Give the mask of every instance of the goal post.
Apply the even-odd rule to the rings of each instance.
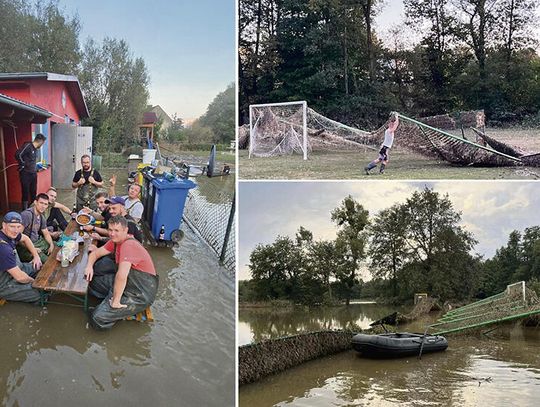
[[[526,290],[525,281],[521,281],[519,282],[507,285],[506,292],[507,295],[510,296],[514,295],[517,296],[522,296],[523,301],[525,302],[526,300]]]
[[[308,139],[307,116],[308,113],[306,101],[297,101],[295,102],[267,103],[268,104],[253,104],[249,106],[249,152],[248,157],[255,156],[271,156],[289,154],[296,152],[301,152],[304,160],[307,160],[310,147]]]

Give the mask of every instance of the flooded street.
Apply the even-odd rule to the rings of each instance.
[[[416,357],[390,360],[372,360],[359,357],[355,351],[349,351],[315,360],[240,388],[239,399],[241,406],[330,406],[419,406],[423,405],[442,406],[506,406],[510,405],[533,406],[540,404],[540,328],[524,328],[512,324],[503,327],[485,336],[448,336],[449,347],[446,352],[424,355],[420,361]],[[259,309],[257,318],[253,318],[253,312],[241,309],[240,314],[240,338],[249,343],[249,331],[253,338],[267,335],[269,326],[276,326],[275,312]],[[344,323],[342,308],[330,309],[308,313],[314,317],[306,321],[305,327],[316,328],[316,321],[321,322],[318,329],[335,328]],[[374,305],[353,305],[350,313],[352,320],[366,323],[379,317]],[[402,326],[399,330],[422,331],[422,327],[437,315],[432,315],[410,326]],[[293,333],[293,323],[283,330]],[[262,323],[265,311],[268,317],[266,325]],[[382,310],[387,311],[387,306],[379,306]]]
[[[235,353],[234,318],[234,279],[218,262],[216,255],[195,233],[183,224],[184,237],[178,248],[148,248],[160,277],[159,289],[156,300],[152,306],[154,322],[121,321],[109,332],[97,332],[89,327],[83,309],[50,303],[46,308],[11,302],[0,307],[0,324],[4,336],[0,352],[0,404],[4,406],[55,406],[68,405],[91,406],[97,405],[206,406],[234,405],[234,357]],[[58,200],[67,203],[73,202],[69,192],[63,191]]]
[[[160,278],[159,292],[152,309],[156,321],[150,323],[131,321],[121,321],[110,332],[97,332],[88,327],[86,316],[81,308],[50,304],[45,308],[9,302],[0,309],[0,323],[4,337],[0,355],[0,399],[5,406],[26,406],[91,405],[102,404],[170,406],[174,399],[174,405],[192,406],[197,405],[213,406],[232,405],[234,401],[234,283],[220,267],[215,257],[188,228],[184,228],[186,235],[178,249],[150,249]]]

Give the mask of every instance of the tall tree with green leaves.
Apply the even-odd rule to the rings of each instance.
[[[515,230],[510,233],[507,244],[497,250],[493,258],[486,260],[483,266],[483,276],[482,287],[486,296],[492,295],[503,291],[507,285],[513,282],[513,276],[517,274],[519,269],[522,264],[522,238],[521,233]]]
[[[425,70],[417,80],[428,88],[429,99],[425,101],[426,106],[432,106],[428,114],[434,112],[440,112],[449,101],[450,81],[452,77],[451,66],[451,61],[454,57],[451,46],[454,41],[457,23],[456,18],[450,7],[450,0],[405,0],[404,4],[407,23],[414,27],[416,32],[421,39],[419,49]]]
[[[358,273],[361,261],[365,260],[367,240],[366,229],[369,223],[368,217],[369,213],[366,209],[349,195],[342,201],[340,205],[331,212],[331,219],[336,225],[338,229],[337,236],[335,243],[337,251],[343,254],[343,260],[340,267],[336,270],[336,279],[341,284],[344,289],[346,297],[346,305],[350,304],[351,295],[354,287],[359,284]]]
[[[342,253],[337,249],[335,241],[325,240],[320,241],[316,241],[311,244],[308,255],[308,259],[311,271],[321,282],[324,285],[326,292],[323,302],[327,302],[331,304],[334,302],[334,295],[332,291],[332,280],[336,275],[342,265],[343,259]]]
[[[529,29],[538,21],[535,12],[538,6],[538,2],[534,0],[500,0],[495,8],[497,29],[495,31],[495,37],[504,51],[507,63],[511,62],[514,52],[534,43],[532,31]]]
[[[140,58],[134,58],[128,44],[123,40],[105,38],[101,45],[90,39],[85,43],[80,79],[81,85],[86,95],[91,117],[84,124],[94,126],[98,152],[113,151],[121,152],[129,146],[139,144],[138,135],[138,126],[148,103],[149,93],[148,88],[150,79],[144,60]]]
[[[214,135],[214,142],[219,143],[227,143],[235,139],[235,117],[236,95],[235,84],[231,82],[224,91],[218,94],[209,105],[206,112],[199,120],[201,125],[209,127],[212,131]]]
[[[441,254],[446,259],[452,256],[452,251],[447,248],[452,247],[459,248],[460,253],[468,253],[473,247],[476,242],[472,235],[459,226],[461,215],[453,207],[448,195],[443,196],[426,187],[423,191],[416,191],[406,201],[403,207],[405,211],[407,230],[406,241],[410,248],[413,261],[421,265],[422,275],[426,282],[427,290],[432,291],[441,280],[447,278],[451,270],[439,267],[441,263]],[[451,260],[445,266],[452,267]]]
[[[294,241],[288,237],[278,236],[276,240],[272,244],[264,245],[259,245],[251,252],[249,266],[253,280],[257,281],[257,291],[262,298],[270,299],[285,298],[289,297],[291,286],[298,282],[302,263],[300,251]]]
[[[30,53],[35,61],[35,70],[43,72],[51,72],[76,75],[81,59],[79,43],[79,36],[81,27],[79,19],[77,15],[71,17],[67,16],[59,9],[58,0],[52,0],[46,3],[36,3],[36,13],[34,23],[32,27],[32,34],[29,49]]]
[[[478,73],[477,105],[481,105],[482,100],[486,98],[487,86],[487,76],[488,74],[486,66],[488,53],[494,42],[494,25],[496,20],[495,7],[498,0],[454,0],[456,6],[456,10],[462,17],[460,20],[460,33],[458,34],[470,47],[475,57],[477,63]]]
[[[42,3],[38,2],[34,5],[28,1],[24,0],[7,1],[0,0],[0,71],[9,72],[26,72],[30,71],[49,72],[73,75],[77,74],[81,58],[79,45],[80,23],[77,15],[70,16],[60,9],[58,0],[52,0]]]
[[[31,26],[33,25],[33,19],[28,2],[23,0],[0,0],[0,71],[5,72],[21,72],[31,70],[33,63],[32,59],[28,50],[28,44],[30,43],[32,36]]]
[[[389,208],[381,211],[377,214],[370,224],[368,230],[370,238],[368,254],[370,261],[370,270],[373,277],[378,278],[389,279],[392,284],[392,294],[395,298],[398,294],[398,283],[399,273],[404,263],[409,260],[409,248],[407,244],[407,233],[408,229],[406,213],[403,206],[396,204]]]

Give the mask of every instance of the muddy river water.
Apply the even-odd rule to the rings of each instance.
[[[232,276],[218,264],[217,257],[200,238],[183,225],[185,236],[177,249],[149,248],[160,278],[159,292],[152,308],[155,322],[121,321],[111,331],[98,332],[88,327],[86,316],[81,308],[50,304],[46,308],[9,302],[0,308],[0,324],[2,336],[0,347],[0,406],[111,406],[234,406],[234,347],[234,281]],[[59,198],[72,203],[62,194]]]
[[[239,399],[241,406],[397,406],[536,406],[540,404],[540,328],[525,328],[512,323],[486,335],[468,336],[448,336],[449,348],[446,352],[423,355],[420,361],[417,357],[389,360],[372,360],[359,357],[353,350],[312,361],[240,388]],[[270,337],[313,329],[340,328],[346,323],[347,316],[359,326],[365,326],[382,315],[389,314],[389,307],[372,304],[351,305],[348,311],[344,307],[312,310],[301,308],[277,312],[269,309],[240,309],[240,344]],[[422,332],[422,327],[436,316],[432,315],[410,326],[402,326],[403,330]]]

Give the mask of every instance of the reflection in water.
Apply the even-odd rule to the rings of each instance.
[[[111,405],[116,402],[120,405],[183,406],[218,406],[234,404],[234,283],[217,263],[216,256],[187,228],[183,228],[186,234],[178,249],[152,249],[151,253],[160,277],[160,287],[156,301],[152,307],[155,319],[154,323],[120,322],[111,331],[97,332],[88,327],[86,317],[80,308],[51,304],[46,309],[11,302],[1,307],[0,320],[3,335],[0,351],[0,404],[8,406]]]
[[[289,406],[376,406],[399,405],[413,406],[424,405],[449,406],[506,406],[510,405],[537,406],[540,402],[540,329],[507,325],[489,335],[449,337],[449,347],[446,352],[424,355],[420,361],[416,357],[393,360],[372,360],[359,357],[356,352],[350,351],[319,359],[267,378],[260,382],[240,387],[240,406]],[[417,331],[434,316],[410,326],[403,326],[402,330]],[[251,326],[244,317],[244,326]]]
[[[212,177],[202,176],[194,177],[193,179],[197,184],[197,188],[192,191],[205,198],[206,201],[211,204],[222,204],[231,200],[235,190],[235,175],[230,175],[228,176],[222,176]]]
[[[348,307],[295,307],[282,309],[274,308],[249,308],[241,309],[239,313],[239,345],[260,341],[265,339],[276,338],[304,332],[332,329],[343,329],[354,324],[362,329],[368,329],[370,323],[402,308],[373,304],[353,304]]]

